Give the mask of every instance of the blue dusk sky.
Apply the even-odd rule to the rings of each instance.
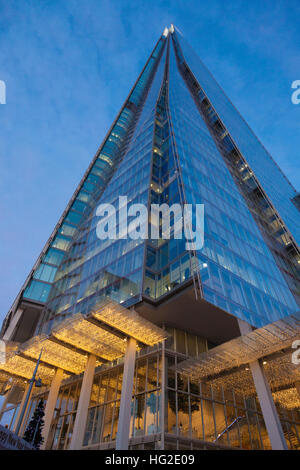
[[[0,257],[0,322],[6,313],[109,127],[116,115],[164,27],[174,23],[188,40],[295,187],[299,190],[300,106],[291,103],[291,83],[300,78],[300,0],[250,0],[150,0],[0,0],[0,80],[5,81],[7,90],[6,105],[0,105],[0,201],[1,208]]]

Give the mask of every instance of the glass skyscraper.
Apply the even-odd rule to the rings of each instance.
[[[200,386],[176,371],[176,367],[189,357],[196,357],[240,336],[240,320],[256,330],[298,314],[299,306],[300,231],[299,198],[296,191],[182,35],[172,25],[159,39],[129,95],[66,208],[3,323],[2,334],[3,339],[23,344],[34,336],[48,335],[76,314],[87,315],[100,304],[108,300],[129,310],[134,309],[144,318],[165,329],[170,334],[164,345],[140,350],[136,364],[130,427],[131,448],[204,448],[216,447],[269,448],[270,443],[256,394],[234,389],[224,383],[214,390],[212,382],[201,381]],[[174,220],[171,216],[171,235],[169,239],[119,237],[115,239],[99,240],[96,229],[99,218],[97,211],[99,204],[110,204],[116,207],[118,230],[126,223],[118,196],[126,196],[129,204],[142,204],[149,208],[154,204],[204,205],[204,243],[201,249],[186,250],[186,239],[174,237]],[[112,363],[96,370],[87,416],[82,448],[113,448],[116,437],[122,385],[122,364]],[[59,394],[57,410],[48,439],[48,448],[67,449],[70,444],[82,378],[63,381]],[[289,448],[299,448],[300,418],[296,400],[293,407],[284,407],[285,400],[275,399]],[[16,407],[10,407],[10,414],[12,427],[17,415]],[[38,399],[33,397],[28,414],[27,421]],[[42,390],[43,396],[47,399],[48,390]]]

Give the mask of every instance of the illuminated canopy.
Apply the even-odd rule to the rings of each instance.
[[[134,338],[139,342],[145,345],[152,346],[164,340],[167,336],[166,332],[149,321],[140,316],[136,311],[125,309],[119,304],[107,301],[104,308],[95,309],[92,313],[92,316],[113,328],[129,336]]]
[[[65,320],[53,329],[50,335],[38,335],[23,344],[17,349],[15,348],[6,355],[6,362],[0,365],[1,372],[17,378],[30,379],[42,348],[41,362],[38,371],[38,375],[45,384],[50,383],[57,367],[64,370],[65,377],[71,374],[80,374],[85,370],[88,353],[97,356],[97,365],[123,357],[126,349],[126,338],[131,337],[137,340],[140,345],[152,346],[164,340],[168,336],[165,331],[141,317],[134,310],[129,310],[114,302],[108,301],[95,308],[89,315],[76,314]]]
[[[189,359],[180,363],[178,367],[180,372],[200,380],[219,374],[226,370],[229,370],[270,355],[287,348],[291,347],[293,341],[300,338],[300,312],[292,315],[253,331],[247,334],[234,339],[212,349],[196,358]]]
[[[262,364],[275,401],[287,408],[294,409],[300,407],[300,396],[296,389],[295,384],[300,382],[300,366],[292,363],[292,351],[291,346],[294,340],[300,339],[300,314],[297,313],[247,334],[216,347],[194,359],[189,359],[180,363],[177,368],[180,373],[187,375],[194,381],[200,381],[210,385],[215,389],[234,390],[242,395],[247,391],[249,396],[256,395],[256,390],[249,365],[252,361],[263,359]]]

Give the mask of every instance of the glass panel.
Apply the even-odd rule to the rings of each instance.
[[[66,439],[65,449],[69,449],[70,444],[72,436],[74,425],[76,414],[74,413],[72,413],[68,416],[70,416],[70,421],[68,430],[67,434]]]
[[[108,387],[106,400],[108,401],[112,400],[116,398],[117,385],[118,371],[114,370],[115,371],[111,371],[110,376],[109,383]]]
[[[38,279],[43,281],[52,283],[54,280],[55,275],[57,271],[57,268],[52,266],[46,265],[48,264],[41,263],[37,270],[35,271],[34,276],[35,279]]]
[[[157,415],[157,392],[147,393],[146,404],[146,434],[152,434],[157,432],[157,423],[156,419],[158,418]]]
[[[133,436],[139,436],[144,434],[144,425],[145,405],[145,394],[141,394],[136,397],[135,402],[135,420],[134,425]]]
[[[104,406],[98,406],[96,409],[95,414],[94,427],[93,431],[92,444],[99,443],[101,438],[101,432],[103,424],[103,418]]]
[[[70,415],[66,415],[63,419],[62,422],[62,426],[61,433],[57,449],[60,450],[64,449],[65,443],[66,443],[67,433],[69,425],[70,419]]]
[[[197,337],[193,335],[189,334],[187,334],[187,341],[188,351],[187,351],[189,356],[194,357],[197,355]]]
[[[205,436],[205,440],[210,441],[214,441],[215,437],[216,439],[215,432],[215,428],[213,416],[213,409],[212,402],[207,400],[203,400],[202,402],[203,410],[203,420]]]
[[[174,391],[168,390],[167,396],[168,400],[168,411],[167,428],[167,432],[169,433],[176,434],[176,394]]]
[[[192,438],[195,439],[204,439],[203,432],[203,423],[202,418],[201,403],[201,399],[193,396],[191,396],[191,424]]]
[[[103,403],[104,402],[106,398],[107,388],[109,381],[109,375],[108,373],[104,375],[103,375],[101,379],[101,383],[99,393],[99,403]]]
[[[146,377],[147,361],[146,359],[142,359],[137,362],[137,367],[136,386],[136,393],[144,392],[145,391],[146,381]]]
[[[58,266],[61,262],[63,258],[64,254],[64,252],[57,250],[53,248],[50,248],[45,256],[44,256],[43,260],[44,262]]]
[[[35,300],[44,303],[47,299],[51,288],[51,284],[45,284],[44,282],[40,282],[35,280],[32,280],[28,285],[23,294],[24,298],[27,298]]]
[[[227,426],[225,417],[224,412],[224,406],[218,403],[214,403],[214,407],[215,423],[217,437],[220,436],[217,441],[223,444],[228,444],[227,436],[227,432],[223,433],[225,430]]]
[[[158,384],[158,380],[157,373],[158,373],[157,368],[157,356],[155,356],[148,359],[148,373],[147,386],[147,390],[149,391],[153,389],[157,388]]]
[[[176,330],[176,351],[181,353],[186,354],[186,349],[185,336],[185,332],[180,330]]]
[[[189,435],[189,398],[188,394],[186,394],[178,392],[178,433],[183,436],[188,437]]]
[[[92,432],[94,421],[95,414],[96,408],[92,408],[88,410],[87,422],[85,434],[84,438],[83,443],[84,446],[89,445],[91,442]]]
[[[166,356],[166,360],[165,358],[166,363],[165,367],[166,367],[168,375],[168,387],[170,387],[174,389],[176,388],[175,373],[175,358],[170,356]]]
[[[112,416],[113,412],[114,402],[109,404],[105,405],[105,410],[103,426],[102,441],[105,442],[110,441],[111,439]]]
[[[112,440],[115,440],[117,435],[118,425],[119,415],[120,403],[118,400],[115,405],[114,415],[113,419],[112,436]]]

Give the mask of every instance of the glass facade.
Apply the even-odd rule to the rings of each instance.
[[[83,442],[84,447],[90,447],[104,443],[115,441],[117,432],[123,372],[123,366],[117,366],[108,371],[96,374],[94,380],[91,396],[85,435]],[[130,438],[158,433],[161,431],[160,414],[161,380],[161,358],[160,354],[156,352],[141,358],[137,359],[135,369],[134,390],[131,409]]]
[[[174,34],[179,42],[186,61],[200,85],[210,100],[217,113],[221,118],[226,128],[262,185],[283,219],[298,244],[300,241],[300,231],[299,212],[291,200],[297,195],[295,190],[267,151],[244,120],[205,66],[182,35],[177,30]]]
[[[149,87],[154,74],[164,46],[165,39],[163,35],[158,42],[124,105],[107,136],[97,153],[70,202],[68,207],[62,216],[47,244],[45,250],[33,271],[23,294],[24,299],[28,299],[43,303],[48,300],[51,287],[59,267],[64,259],[64,269],[67,269],[70,253],[74,255],[83,242],[77,241],[74,248],[74,238],[80,237],[81,227],[102,194],[124,154],[132,137],[132,133]],[[60,272],[57,277],[62,277]]]
[[[108,297],[127,306],[140,300],[142,287],[144,250],[144,240],[139,239],[135,240],[127,239],[101,241],[97,238],[96,227],[99,218],[96,213],[98,205],[102,203],[113,205],[117,211],[118,221],[117,232],[122,222],[118,209],[119,195],[127,196],[129,203],[147,204],[148,198],[154,119],[155,105],[163,76],[164,62],[161,58],[164,43],[162,38],[153,54],[156,73],[152,83],[136,126],[135,130],[131,133],[127,151],[125,155],[100,198],[96,201],[90,214],[83,222],[80,233],[72,244],[57,273],[47,306],[43,323],[48,322],[46,326],[48,330],[56,323],[77,312],[86,313],[98,302],[103,298]]]
[[[174,50],[170,54],[170,108],[187,201],[193,204],[204,203],[205,213],[205,236],[204,247],[198,254],[200,274],[205,299],[257,327],[298,310],[297,305],[262,235],[225,163],[213,139],[205,122],[200,114],[195,102],[178,70]]]
[[[72,436],[73,428],[80,394],[81,388],[81,380],[78,380],[69,385],[67,384],[61,387],[56,404],[53,418],[49,434],[47,447],[56,450],[65,450],[69,448],[70,440]]]
[[[130,418],[130,449],[223,449],[270,450],[271,446],[259,402],[255,393],[247,389],[239,390],[235,382],[236,372],[229,373],[224,384],[217,383],[220,378],[199,382],[182,375],[177,369],[181,362],[188,358],[197,356],[207,350],[208,346],[205,339],[178,329],[168,328],[169,336],[164,347],[145,348],[138,353],[136,360]],[[91,390],[83,440],[81,449],[114,449],[116,444],[123,374],[123,363],[111,363],[96,369]],[[82,380],[78,377],[66,379],[60,388],[47,442],[47,449],[60,450],[69,449],[81,388]],[[289,407],[287,402],[280,400],[280,391],[273,390],[273,394],[286,441],[289,449],[300,449],[300,408]],[[9,405],[3,415],[0,423],[12,429],[19,409],[19,405]],[[36,406],[41,399],[47,402],[47,392],[43,391],[33,397],[27,411],[22,431],[25,431]],[[287,388],[292,392],[293,384]]]
[[[182,357],[178,355],[172,355],[167,352],[166,357],[168,374],[167,383],[167,404],[165,428],[165,433],[175,435],[179,449],[185,438],[197,445],[196,440],[214,443],[218,445],[249,450],[270,450],[271,446],[258,400],[255,396],[247,396],[247,390],[243,394],[237,393],[234,389],[219,387],[217,388],[208,383],[199,383],[189,380],[184,376],[176,372],[176,365],[182,361]],[[278,408],[282,424],[289,448],[294,449],[300,448],[299,431],[299,420],[300,416],[298,410],[289,410],[279,407]]]
[[[161,214],[156,228],[156,221],[151,218],[149,222],[150,231],[151,235],[153,228],[159,231],[160,239],[148,239],[146,251],[144,286],[143,292],[144,296],[153,299],[160,299],[191,279],[197,269],[198,264],[193,252],[185,251],[186,238],[176,238],[174,228],[176,220],[175,214],[170,213],[170,239],[162,238],[163,226],[163,214]],[[165,66],[165,76],[156,108],[151,169],[151,178],[149,200],[149,206],[153,204],[161,206],[166,205],[178,205],[182,207],[186,201],[183,189],[179,162],[176,154],[174,137],[169,116],[168,95],[169,85],[169,48],[168,56]]]

